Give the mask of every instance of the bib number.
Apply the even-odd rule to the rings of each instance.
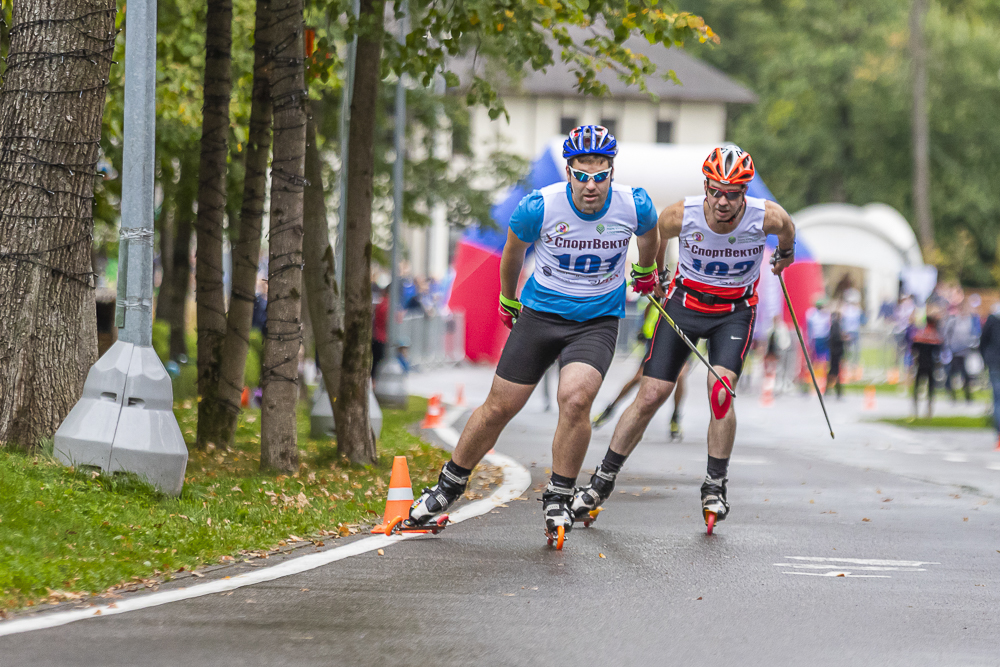
[[[739,277],[747,274],[755,265],[755,261],[741,261],[731,266],[725,262],[715,261],[707,263],[704,267],[700,258],[695,258],[692,263],[693,269],[708,276],[720,276]]]
[[[559,268],[567,271],[572,270],[581,274],[592,274],[600,272],[604,261],[600,256],[589,254],[579,255],[574,259],[571,254],[556,255],[555,258],[559,263]],[[605,272],[609,273],[613,271],[619,262],[624,253],[620,253],[607,259],[607,266]]]

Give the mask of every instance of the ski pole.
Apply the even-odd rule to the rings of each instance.
[[[782,288],[785,300],[792,318],[793,324],[795,328],[812,380],[815,389],[827,424],[831,435],[831,439],[835,439],[834,432],[830,423],[821,391],[820,391],[803,336],[793,309],[788,291],[782,274],[778,272],[778,277]]]
[[[647,294],[646,296],[650,303],[655,307],[659,314],[679,336],[684,342],[696,355],[699,359],[726,389],[731,396],[735,399],[736,395],[734,390],[730,385],[729,381],[724,379],[709,363],[685,334],[668,314],[665,310],[651,294]]]

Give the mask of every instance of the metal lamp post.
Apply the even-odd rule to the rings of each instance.
[[[116,312],[119,339],[89,371],[81,397],[54,436],[54,452],[67,465],[96,467],[107,473],[132,472],[166,494],[178,495],[182,490],[188,452],[173,411],[172,387],[170,378],[152,346],[154,164],[155,150],[156,15],[156,0],[134,0],[129,3],[126,36],[123,171],[118,289]]]

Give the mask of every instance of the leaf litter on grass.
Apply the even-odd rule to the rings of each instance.
[[[328,540],[354,535],[382,514],[393,455],[407,455],[413,487],[421,489],[434,483],[447,455],[408,431],[406,426],[423,416],[426,401],[413,398],[407,410],[386,410],[377,466],[355,466],[336,456],[334,443],[309,438],[308,409],[299,409],[300,472],[290,476],[259,473],[259,410],[243,410],[232,450],[199,451],[193,447],[197,408],[190,400],[175,406],[175,414],[190,443],[184,490],[179,498],[165,497],[133,477],[96,475],[66,467],[47,456],[30,457],[0,449],[0,593],[0,612],[46,603],[66,603],[77,594],[80,600],[148,588],[178,576],[200,576],[194,570],[209,565],[263,557],[294,548],[318,547]]]

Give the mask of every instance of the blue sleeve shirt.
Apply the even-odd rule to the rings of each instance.
[[[554,313],[572,321],[582,321],[610,315],[624,318],[626,285],[621,286],[599,296],[576,297],[541,286],[533,275],[528,279],[519,298],[524,305],[535,310]],[[537,188],[524,197],[511,215],[509,228],[520,241],[533,244],[540,238],[545,216],[545,197]],[[635,235],[642,235],[657,227],[657,212],[647,192],[641,188],[633,188],[632,195],[636,212],[637,223]],[[575,214],[585,220],[599,221],[608,211],[611,200],[610,195],[603,210],[593,215],[586,215],[576,210],[572,203],[570,185],[566,184],[567,199]]]
[[[519,239],[526,243],[533,243],[539,238],[544,216],[544,196],[536,189],[524,197],[518,205],[512,215],[509,224],[510,228]]]
[[[633,198],[635,202],[638,221],[636,232],[637,237],[643,235],[657,226],[657,213],[647,192],[642,188],[633,188]]]

